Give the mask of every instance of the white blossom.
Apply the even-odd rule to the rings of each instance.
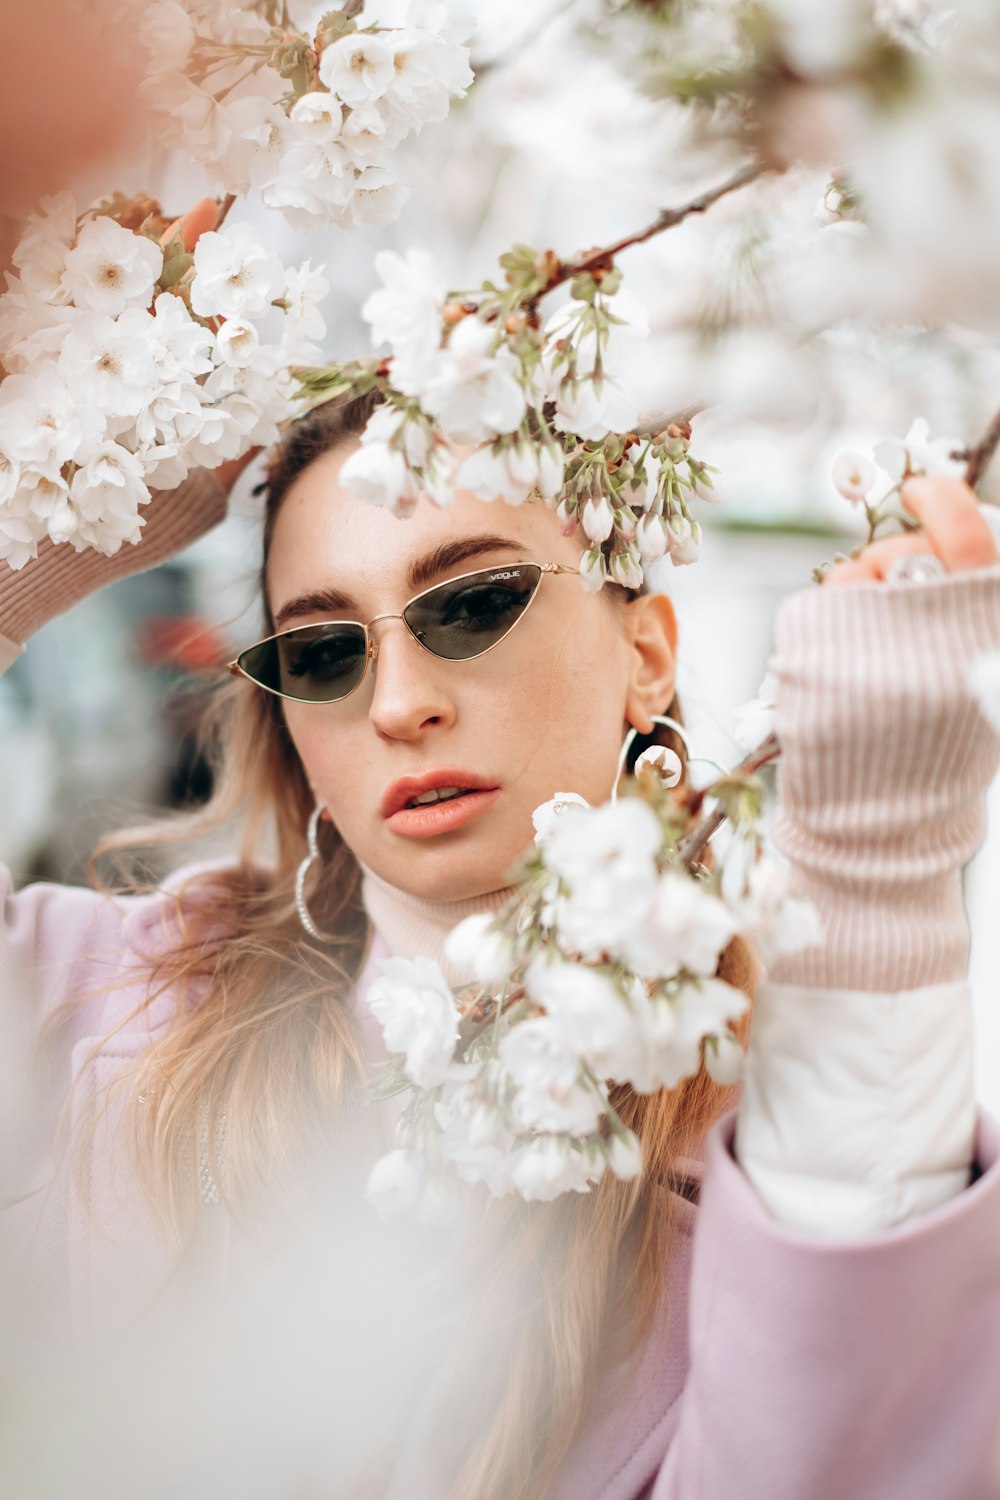
[[[743,1049],[735,1036],[728,1030],[711,1035],[705,1040],[704,1059],[706,1070],[714,1081],[721,1086],[726,1087],[739,1083],[743,1077],[744,1057]]]
[[[839,493],[846,499],[853,503],[863,502],[874,486],[877,478],[877,472],[873,461],[863,455],[850,452],[843,452],[834,459],[831,469],[832,480]]]
[[[59,372],[80,407],[88,403],[111,420],[134,417],[150,399],[153,389],[154,370],[151,338],[153,319],[145,310],[131,308],[116,318],[93,312],[80,313],[74,320],[66,336],[58,362]]]
[[[503,342],[494,352],[495,334],[491,327],[475,316],[467,316],[453,329],[447,345],[428,366],[425,378],[417,377],[417,383],[422,389],[407,390],[407,394],[419,395],[424,409],[437,418],[442,431],[458,443],[479,444],[516,429],[526,414],[526,392],[518,377],[518,365],[514,356]]]
[[[177,0],[154,0],[143,13],[140,24],[142,40],[148,51],[152,67],[156,72],[165,71],[180,72],[185,68],[196,40],[195,28],[188,9]]]
[[[78,307],[114,316],[129,307],[147,307],[163,264],[163,251],[149,239],[124,228],[111,218],[100,216],[84,224],[74,246],[67,254],[61,282]]]
[[[394,360],[394,380],[402,391],[419,378],[425,365],[437,354],[441,342],[442,312],[446,297],[446,288],[435,261],[427,252],[412,249],[404,256],[391,251],[382,251],[375,258],[375,267],[383,286],[370,294],[361,309],[361,315],[370,324],[373,344],[387,342],[391,347]],[[413,371],[412,379],[406,376],[409,370]]]
[[[307,233],[335,224],[343,224],[354,187],[354,172],[347,154],[338,143],[318,144],[310,140],[290,147],[283,156],[279,177],[262,190],[262,199],[268,207],[280,209],[291,227],[298,232]]]
[[[532,820],[535,831],[534,843],[543,848],[555,830],[564,812],[571,808],[589,808],[589,803],[577,793],[569,792],[557,792],[552,799],[538,806],[532,813]]]
[[[520,1023],[509,1030],[499,1044],[499,1059],[516,1086],[510,1108],[512,1117],[518,1130],[566,1131],[575,1134],[584,1134],[595,1129],[604,1112],[604,1101],[601,1091],[582,1074],[578,1053],[567,1045],[560,1027],[550,1017],[540,1016]]]
[[[463,462],[458,473],[458,484],[485,501],[503,498],[508,505],[520,505],[534,494],[549,499],[561,489],[563,467],[561,455],[557,455],[551,444],[544,444],[540,447],[533,442],[524,440],[505,444],[498,450],[490,446],[480,447]]]
[[[748,753],[757,747],[774,729],[775,715],[778,699],[778,678],[774,672],[767,671],[759,686],[757,696],[735,710],[736,723],[734,738],[739,747]]]
[[[373,982],[366,994],[366,1002],[381,1025],[387,1048],[391,1051],[405,1054],[404,1066],[408,1077],[422,1088],[432,1088],[446,1079],[458,1038],[458,1013],[450,987],[436,963],[427,958],[406,959],[390,958],[381,961],[382,975]]]
[[[250,366],[260,347],[260,337],[256,326],[251,322],[237,318],[226,321],[221,327],[217,336],[217,348],[222,361],[227,364],[239,367]]]
[[[393,48],[390,39],[379,33],[362,32],[340,38],[324,49],[320,58],[319,75],[322,83],[346,105],[357,106],[382,97],[392,84],[394,73]]]
[[[299,96],[291,110],[289,117],[301,138],[317,144],[331,143],[339,139],[344,119],[344,111],[340,101],[327,91],[312,91]]]
[[[512,1183],[521,1196],[528,1201],[550,1201],[568,1191],[587,1192],[600,1175],[603,1165],[580,1149],[577,1144],[558,1135],[541,1136],[514,1153],[511,1165]]]
[[[964,470],[964,460],[951,457],[953,452],[962,448],[961,443],[953,439],[931,439],[927,421],[919,417],[913,423],[903,439],[887,439],[876,445],[873,451],[875,461],[896,483],[909,473],[961,476]]]
[[[638,406],[634,398],[617,379],[606,377],[563,382],[559,385],[555,400],[556,412],[553,424],[557,430],[573,433],[584,439],[601,440],[610,432],[623,432],[636,425],[638,418]]]
[[[445,942],[445,954],[449,962],[485,985],[499,984],[507,978],[513,965],[514,953],[509,939],[496,929],[493,916],[487,912],[469,916],[458,924],[449,934]]]
[[[650,910],[657,888],[656,858],[663,840],[659,821],[651,808],[639,799],[629,798],[594,809],[567,808],[546,840],[546,864],[568,887],[558,904],[557,925],[560,938],[567,948],[587,958],[597,958],[605,951],[619,947],[629,935],[642,926]]]
[[[549,963],[539,957],[529,966],[525,982],[530,997],[545,1009],[561,1045],[567,1052],[586,1062],[601,1077],[622,1077],[623,1058],[628,1058],[636,1042],[635,1022],[628,1004],[605,973],[583,964],[562,961]]]
[[[138,543],[142,524],[138,508],[150,499],[150,492],[145,482],[143,461],[118,443],[106,440],[87,456],[74,473],[69,489],[69,497],[77,519],[74,541],[109,555],[116,553],[124,542]]]
[[[12,255],[12,261],[20,274],[20,280],[29,293],[45,302],[61,304],[71,301],[71,295],[64,281],[66,260],[76,238],[77,224],[77,203],[70,192],[41,198],[39,211],[29,216],[20,240]]]
[[[749,871],[745,893],[737,905],[737,914],[745,930],[750,934],[763,961],[768,962],[773,956],[795,952],[822,943],[824,936],[824,925],[816,908],[811,902],[788,896],[789,872],[786,862],[774,851],[754,861]]]
[[[631,1180],[641,1174],[643,1162],[641,1142],[636,1134],[630,1130],[617,1130],[612,1133],[606,1149],[606,1157],[609,1169],[621,1180]]]
[[[687,875],[670,869],[660,879],[646,904],[643,921],[626,928],[618,945],[621,955],[635,972],[652,978],[671,975],[683,969],[706,976],[714,974],[721,953],[738,929],[738,922],[727,906]]]
[[[282,295],[284,272],[279,259],[259,244],[248,224],[240,224],[220,231],[214,231],[201,235],[194,253],[194,278],[191,285],[191,306],[195,312],[205,317],[252,318],[264,314],[273,302]]]
[[[290,133],[287,116],[278,105],[258,95],[246,95],[224,104],[223,128],[226,138],[225,147],[218,160],[204,162],[209,177],[220,190],[245,195],[255,189],[262,190],[272,185],[284,171],[284,155]]]

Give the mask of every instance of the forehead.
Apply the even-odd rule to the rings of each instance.
[[[466,537],[501,536],[519,545],[532,561],[561,561],[575,565],[581,552],[578,541],[561,535],[554,513],[543,503],[531,502],[516,507],[499,500],[484,502],[460,490],[451,506],[443,509],[422,497],[412,515],[402,519],[349,493],[339,484],[339,471],[355,445],[345,444],[322,455],[297,477],[282,500],[273,528],[267,567],[267,600],[274,614],[294,596],[319,587],[337,586],[377,612],[391,595],[394,603],[407,596],[407,576],[413,563],[443,543]],[[466,570],[487,565],[474,559],[465,565]]]

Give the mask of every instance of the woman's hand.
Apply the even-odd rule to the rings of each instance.
[[[824,578],[824,587],[868,580],[884,580],[888,569],[894,559],[901,556],[934,553],[948,572],[959,572],[988,566],[1000,560],[1000,551],[973,491],[959,478],[937,477],[915,477],[905,481],[901,490],[901,502],[922,524],[914,531],[877,540],[867,545],[858,557],[836,564]]]

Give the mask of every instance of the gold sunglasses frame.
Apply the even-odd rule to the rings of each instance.
[[[465,661],[474,660],[487,654],[507,639],[527,613],[539,592],[544,575],[571,574],[579,576],[578,569],[569,565],[549,562],[542,564],[522,562],[508,565],[512,567],[531,565],[539,567],[541,575],[528,603],[505,633],[484,650],[467,657],[450,658],[440,655],[419,639],[406,620],[403,613],[381,613],[366,623],[354,620],[319,621],[313,628],[319,629],[326,625],[355,625],[363,631],[366,645],[363,669],[357,683],[346,693],[336,698],[321,700],[300,698],[270,687],[251,676],[240,666],[239,656],[308,626],[292,626],[256,641],[239,653],[238,657],[227,663],[227,671],[234,676],[241,676],[261,690],[283,699],[315,706],[327,706],[345,701],[360,688],[377,660],[378,642],[371,633],[371,626],[383,620],[400,619],[413,640],[437,660]],[[502,571],[504,564],[499,564],[494,567],[477,569],[436,583],[414,595],[404,606],[404,611],[423,598],[450,584]]]

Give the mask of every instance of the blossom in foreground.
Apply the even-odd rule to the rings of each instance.
[[[381,1025],[387,1048],[405,1055],[405,1070],[411,1081],[425,1088],[441,1083],[447,1076],[458,1034],[458,1014],[450,988],[438,965],[428,958],[405,959],[391,958],[382,961],[382,973],[369,988],[365,1001]]]
[[[202,236],[193,258],[175,244],[164,247],[105,212],[79,216],[71,196],[61,194],[28,221],[0,307],[0,359],[8,373],[0,384],[0,559],[19,569],[35,556],[41,539],[110,554],[141,539],[143,510],[154,488],[173,489],[196,466],[212,467],[278,435],[278,423],[301,409],[289,369],[311,353],[326,329],[316,303],[326,290],[325,278],[310,266],[287,272],[243,224]],[[265,341],[264,318],[281,322],[278,341]]]
[[[219,194],[259,192],[265,205],[283,213],[293,229],[303,232],[367,222],[384,223],[397,216],[407,191],[396,173],[391,152],[408,136],[445,117],[453,98],[463,97],[473,80],[468,58],[469,25],[448,5],[387,5],[371,0],[354,17],[334,8],[326,12],[315,31],[298,30],[286,15],[283,25],[273,27],[255,7],[234,5],[207,7],[194,0],[155,0],[142,15],[141,32],[150,60],[142,91],[159,115],[163,141],[200,165]]]

